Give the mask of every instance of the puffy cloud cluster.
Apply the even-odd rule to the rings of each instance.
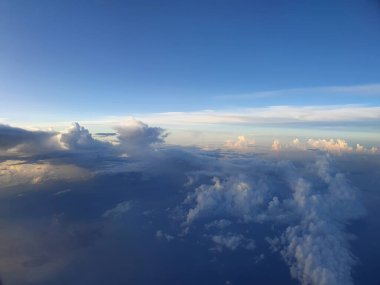
[[[59,141],[64,149],[69,150],[75,151],[76,150],[81,151],[85,151],[98,150],[110,146],[107,143],[94,139],[89,131],[85,128],[77,123],[73,123],[72,126],[60,134],[59,135]]]
[[[0,124],[0,154],[12,156],[22,155],[26,154],[30,156],[44,154],[57,155],[57,152],[72,152],[79,153],[94,152],[105,153],[111,151],[118,153],[126,151],[129,155],[145,151],[157,143],[163,143],[167,134],[163,129],[156,127],[150,127],[142,122],[129,117],[123,124],[115,127],[118,145],[95,139],[87,129],[77,123],[73,123],[69,128],[61,132],[31,131]]]
[[[375,147],[366,148],[362,145],[358,144],[354,147],[348,145],[348,144],[345,140],[341,139],[334,140],[332,139],[329,140],[321,139],[316,140],[310,139],[306,143],[311,147],[315,147],[319,149],[324,150],[328,152],[337,154],[346,153],[364,153],[373,154],[378,153],[380,152],[379,148]]]
[[[118,143],[114,144],[108,142],[95,139],[90,131],[77,123],[73,123],[69,128],[61,132],[45,131],[32,131],[0,124],[0,187],[5,187],[24,184],[37,184],[45,182],[62,180],[69,181],[76,181],[91,178],[94,174],[114,169],[125,171],[125,160],[121,156],[127,152],[128,156],[145,152],[156,143],[161,143],[166,135],[162,129],[151,127],[137,120],[131,119],[118,128]]]
[[[227,215],[243,219],[245,221],[250,221],[253,219],[257,219],[257,213],[259,208],[264,202],[266,197],[270,194],[266,185],[260,181],[259,181],[253,185],[246,178],[241,176],[242,177],[231,177],[222,182],[219,178],[215,177],[212,179],[213,185],[202,185],[196,188],[194,192],[189,194],[185,201],[188,203],[195,201],[195,206],[189,209],[186,218],[187,223],[190,224],[195,220],[204,216],[212,215],[216,217],[222,217]]]
[[[329,156],[320,156],[315,163],[307,168],[308,173],[284,162],[270,164],[258,160],[252,170],[261,172],[258,179],[251,179],[246,176],[232,176],[221,180],[214,177],[211,185],[203,184],[188,195],[184,203],[188,210],[185,216],[186,224],[190,225],[201,219],[212,219],[216,221],[206,224],[207,229],[217,224],[222,220],[232,219],[245,223],[252,223],[275,222],[286,227],[279,237],[270,240],[273,247],[280,251],[283,257],[290,267],[291,275],[303,284],[352,284],[351,270],[355,260],[350,250],[350,236],[345,230],[346,225],[364,214],[357,189],[350,184],[343,174],[333,172]],[[236,249],[246,237],[242,236],[229,234],[225,235],[217,234],[213,238],[219,249],[225,248]],[[273,187],[266,177],[270,174],[273,178],[273,172],[284,183],[282,188]]]
[[[254,146],[256,142],[254,140],[250,140],[246,138],[247,137],[240,135],[242,136],[238,136],[236,141],[228,140],[225,145],[225,147],[232,148],[243,149]]]
[[[149,152],[156,145],[162,143],[167,135],[163,129],[152,127],[131,118],[116,128],[117,143],[102,142],[93,137],[88,130],[76,123],[63,132],[35,132],[4,126],[0,130],[0,148],[6,158],[0,162],[0,183],[2,187],[57,181],[82,181],[77,187],[64,183],[43,201],[57,201],[57,211],[53,206],[55,225],[65,232],[64,223],[60,224],[60,218],[69,224],[72,218],[93,219],[107,229],[101,233],[108,237],[97,244],[107,253],[109,240],[119,242],[124,249],[123,238],[111,236],[116,233],[124,237],[127,227],[117,228],[126,223],[139,233],[131,232],[138,245],[142,240],[152,242],[144,234],[149,233],[154,240],[171,241],[170,246],[195,236],[201,245],[203,237],[212,253],[229,250],[231,255],[235,251],[261,249],[260,238],[269,237],[270,245],[279,252],[289,266],[291,275],[303,284],[352,284],[351,270],[356,261],[350,250],[350,235],[345,227],[364,214],[357,189],[351,185],[344,175],[333,169],[333,160],[343,157],[326,155],[320,156],[320,152],[308,152],[307,158],[302,150],[315,148],[336,154],[347,153],[369,153],[373,151],[362,146],[351,147],[343,140],[309,140],[305,142],[295,139],[291,144],[282,144],[277,139],[271,147],[280,154],[260,156],[254,153],[219,150],[207,151],[192,148],[170,147],[160,148],[161,152]],[[296,162],[280,161],[281,153],[286,150],[301,150]],[[243,136],[239,136],[236,142],[230,142],[229,147],[236,149],[246,148],[254,144]],[[22,160],[17,156],[11,160],[9,155],[22,151],[28,155]],[[97,233],[83,234],[86,242],[94,236],[102,236]],[[90,188],[101,183],[101,189],[81,191],[75,189]],[[256,258],[250,258],[256,262],[264,260],[264,254],[259,252]],[[95,183],[90,183],[86,186],[83,180],[94,176]],[[120,219],[126,213],[134,218]],[[192,251],[198,244],[189,242]],[[161,250],[166,247],[165,243],[160,243]],[[108,170],[117,168],[118,174]],[[143,210],[154,214],[143,215]],[[140,199],[133,207],[131,202]],[[124,158],[123,153],[134,158]],[[36,197],[30,204],[36,203]]]
[[[307,141],[307,145],[313,148],[314,148],[334,153],[339,154],[343,152],[352,152],[353,148],[349,146],[347,142],[345,140],[341,139],[337,139],[336,141],[332,139],[329,140],[323,139],[314,140],[316,139],[310,139]]]
[[[297,138],[290,143],[282,143],[277,139],[274,140],[271,147],[272,151],[278,151],[282,150],[287,151],[314,149],[316,149],[334,154],[339,155],[346,153],[363,153],[372,154],[379,153],[380,151],[377,147],[373,147],[367,148],[362,145],[358,144],[354,147],[349,145],[347,141],[343,139],[309,139],[305,142],[302,142]]]
[[[127,154],[132,153],[138,153],[143,152],[149,149],[153,144],[163,143],[165,138],[168,134],[162,128],[156,127],[150,127],[146,124],[133,118],[130,118],[122,124],[116,127],[115,128],[117,132],[117,137],[119,141],[121,148],[126,150]]]
[[[293,191],[294,210],[300,213],[300,219],[298,224],[288,227],[282,237],[282,242],[285,246],[281,253],[289,265],[292,276],[296,278],[303,284],[353,284],[351,276],[351,269],[355,262],[354,258],[349,248],[349,236],[344,232],[345,224],[363,215],[363,208],[359,202],[357,190],[349,184],[345,177],[340,173],[332,174],[326,157],[322,157],[316,163],[316,169],[319,176],[326,184],[326,189],[315,190],[311,184],[300,178],[290,184]]]

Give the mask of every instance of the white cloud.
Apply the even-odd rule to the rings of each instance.
[[[238,234],[228,233],[229,234],[221,235],[215,235],[210,238],[214,242],[216,251],[223,251],[223,249],[235,250],[240,247],[242,247],[248,250],[254,250],[256,246],[255,247],[255,242],[251,239],[249,239],[245,238],[242,234]]]
[[[378,153],[379,149],[376,147],[365,148],[365,147],[357,143],[355,147],[350,146],[346,140],[342,139],[310,139],[308,140],[307,141],[307,147],[317,148],[317,149],[329,152],[330,153],[336,154],[349,153]]]
[[[256,180],[244,175],[230,176],[225,173],[226,178],[222,180],[214,177],[211,185],[201,185],[188,195],[184,205],[189,205],[185,215],[187,230],[191,230],[190,226],[197,221],[201,222],[210,219],[220,218],[224,219],[228,218],[247,223],[261,223],[265,222],[278,223],[288,226],[278,239],[273,239],[272,245],[279,250],[290,268],[291,275],[303,284],[352,284],[351,270],[355,260],[351,252],[349,243],[350,235],[345,232],[345,227],[349,222],[362,216],[364,211],[359,198],[358,190],[349,183],[343,174],[334,172],[330,165],[331,156],[320,156],[312,166],[298,169],[287,162],[270,163],[269,161],[255,161],[253,165],[246,165],[247,171],[256,173]],[[240,234],[217,234],[212,237],[218,251],[227,248],[234,250],[240,246],[245,238]],[[273,176],[285,182],[282,187],[275,186],[272,188],[263,182],[267,176],[273,182]],[[219,220],[206,224],[208,229]],[[299,140],[294,142],[299,145]]]
[[[281,253],[289,265],[292,276],[297,279],[303,284],[353,284],[351,276],[351,269],[355,262],[349,247],[349,237],[343,230],[345,225],[351,220],[360,217],[363,213],[363,209],[358,200],[357,189],[351,186],[342,174],[332,174],[327,157],[322,157],[316,162],[317,173],[329,187],[324,191],[316,191],[310,183],[299,177],[291,185],[293,190],[294,210],[300,212],[300,222],[296,225],[288,227],[282,237],[282,242],[285,246]]]
[[[339,154],[343,152],[352,152],[353,148],[349,146],[348,145],[346,141],[342,139],[333,140],[333,139],[328,140],[324,139],[319,139],[317,140],[313,139],[309,139],[307,142],[308,146],[322,150],[323,150],[334,153]]]
[[[304,151],[310,149],[316,149],[327,152],[332,154],[339,155],[345,153],[361,153],[374,154],[379,153],[379,148],[373,147],[367,148],[359,144],[354,147],[349,145],[347,141],[343,139],[309,139],[305,142],[302,142],[297,138],[290,143],[282,143],[277,139],[273,141],[271,149],[274,151]]]
[[[129,153],[137,153],[148,150],[152,145],[164,142],[164,139],[167,135],[162,128],[154,127],[150,127],[146,124],[133,118],[129,118],[120,125],[115,128],[118,134],[117,135],[121,148],[125,149]]]
[[[213,185],[202,185],[195,190],[194,193],[189,194],[186,200],[186,203],[191,203],[195,202],[195,206],[188,211],[186,219],[188,224],[190,224],[195,220],[203,216],[212,216],[225,215],[227,214],[244,220],[245,221],[250,221],[255,218],[260,205],[264,204],[265,198],[268,194],[267,186],[263,183],[259,182],[255,185],[251,185],[243,176],[239,177],[231,177],[222,182],[219,178],[215,177],[212,179]]]
[[[93,138],[90,132],[85,128],[77,123],[73,123],[69,128],[58,135],[59,141],[62,147],[67,150],[78,150],[85,151],[94,150],[99,150],[99,148],[104,148],[109,146],[109,144],[105,142],[100,141]]]
[[[254,141],[256,140],[250,140],[245,137],[246,136],[240,135],[242,136],[238,136],[236,141],[228,140],[224,146],[228,148],[245,149],[254,146],[256,142]]]
[[[126,151],[129,153],[134,153],[148,150],[153,144],[163,143],[164,139],[167,135],[163,129],[156,127],[149,127],[146,123],[130,118],[115,128],[117,131],[118,144],[108,142],[95,139],[87,129],[77,123],[73,123],[69,128],[61,132],[30,131],[19,128],[12,127],[4,125],[0,125],[0,151],[6,152],[10,155],[17,155],[26,153],[29,155],[61,151],[74,152],[105,152],[112,149],[115,151]]]
[[[132,208],[132,204],[131,201],[124,201],[119,203],[114,207],[105,211],[102,215],[103,218],[117,218],[123,215]]]

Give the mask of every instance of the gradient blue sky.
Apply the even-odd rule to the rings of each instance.
[[[18,125],[76,121],[97,120],[112,117],[118,118],[133,115],[143,119],[153,113],[170,112],[186,112],[188,122],[203,124],[199,116],[207,117],[208,113],[192,113],[212,109],[226,117],[226,111],[236,115],[257,113],[257,109],[249,111],[245,108],[263,108],[269,106],[310,106],[353,105],[355,115],[351,118],[352,111],[337,111],[345,114],[344,122],[355,122],[363,114],[370,114],[370,125],[380,126],[380,109],[365,110],[357,107],[380,107],[380,3],[376,1],[324,1],[131,1],[38,1],[0,0],[0,121]],[[275,117],[278,111],[274,109],[262,118],[251,121],[260,125],[265,119]],[[150,119],[149,124],[172,122],[177,119],[170,116],[165,121]],[[308,111],[301,115],[295,110],[292,118],[304,118]],[[315,116],[326,122],[323,112]]]
[[[47,108],[63,112],[62,108],[67,107],[76,112],[103,113],[122,113],[142,108],[146,111],[166,111],[189,110],[230,106],[231,102],[215,100],[214,96],[244,94],[260,91],[325,86],[343,86],[360,85],[380,82],[380,7],[378,1],[154,1],[13,1],[1,0],[0,32],[1,36],[0,59],[1,89],[2,105],[20,110],[40,111]],[[289,102],[280,98],[269,98],[256,104],[271,105],[280,103],[299,104],[299,100]],[[317,101],[323,103],[342,103],[342,98],[334,99],[325,96]],[[305,94],[303,104],[314,103],[316,99]],[[364,100],[351,98],[344,103],[358,103]],[[367,103],[379,103],[378,98],[368,98]],[[234,100],[233,105],[240,106],[239,100]]]

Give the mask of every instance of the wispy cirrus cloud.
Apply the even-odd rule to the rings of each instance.
[[[344,95],[367,96],[380,96],[380,83],[375,83],[373,84],[356,85],[344,86],[335,86],[313,87],[299,88],[279,89],[275,90],[259,91],[250,93],[238,94],[231,94],[216,96],[215,99],[243,99],[256,98],[275,97],[282,96],[301,95],[306,94],[335,95]]]
[[[316,106],[284,106],[279,106],[257,107],[232,110],[208,110],[193,112],[172,112],[142,115],[143,120],[149,123],[168,125],[186,125],[209,124],[273,124],[296,123],[316,123],[320,122],[325,123],[352,122],[371,122],[380,123],[380,107],[376,106],[350,105]]]

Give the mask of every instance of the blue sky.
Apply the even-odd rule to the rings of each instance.
[[[379,104],[379,96],[364,97],[342,96],[335,98],[327,95],[317,100],[315,94],[303,93],[302,98],[288,99],[284,96],[256,99],[216,100],[217,96],[254,93],[261,91],[332,86],[349,86],[379,83],[380,65],[380,8],[376,1],[138,1],[10,1],[2,0],[0,28],[1,38],[0,61],[2,112],[13,113],[28,111],[32,115],[51,111],[58,116],[69,112],[105,115],[146,112],[181,111],[233,107],[265,105],[293,105],[358,103]]]
[[[380,31],[380,5],[376,1],[152,1],[16,1],[0,0],[0,121],[15,125],[42,126],[58,126],[60,122],[92,122],[132,116],[142,119],[164,112],[181,112],[194,125],[205,124],[194,118],[194,112],[201,113],[206,109],[221,113],[248,114],[259,108],[259,112],[266,112],[265,108],[273,106],[315,107],[336,106],[338,114],[347,105],[357,109],[347,113],[343,120],[347,129],[347,122],[360,121],[361,114],[370,114],[363,124],[379,126],[380,86]],[[151,119],[148,123],[166,126],[174,120],[170,118],[164,122]],[[261,119],[248,122],[257,126],[267,122]],[[301,118],[296,109],[290,121]],[[322,114],[315,115],[326,123]],[[378,130],[370,128],[367,134]],[[362,106],[376,109],[363,110]],[[283,123],[289,122],[285,115]],[[275,110],[269,117],[277,115]]]

